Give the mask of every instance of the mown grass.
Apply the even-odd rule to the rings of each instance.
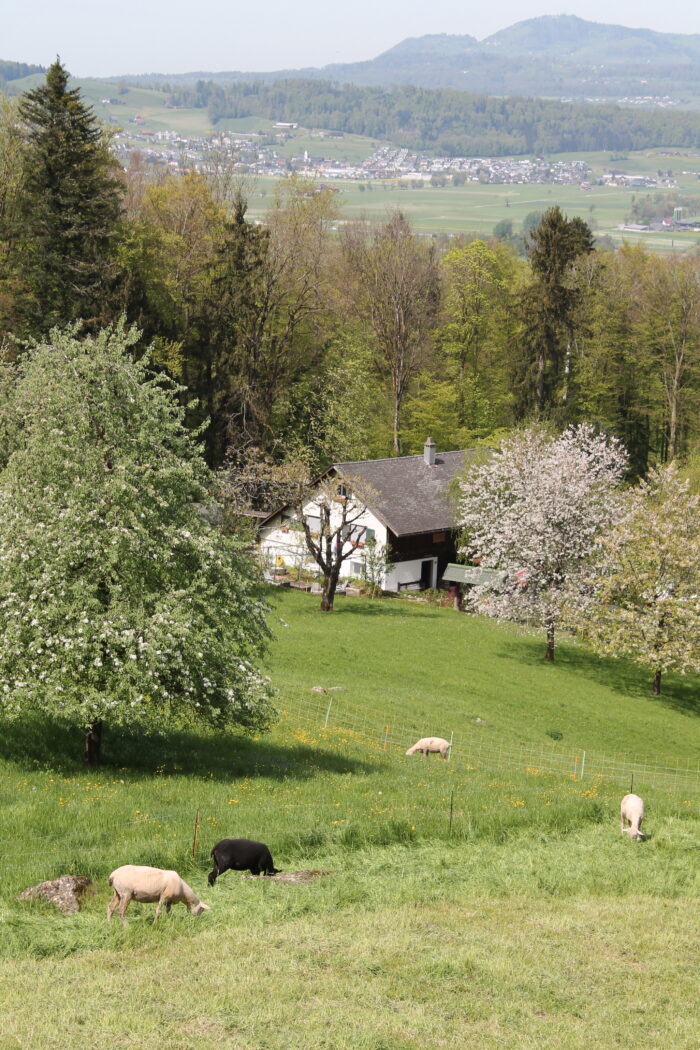
[[[80,740],[74,730],[38,719],[4,729],[0,742],[0,1001],[4,1003],[0,1048],[92,1048],[105,1042],[118,1048],[329,1047],[387,1050],[420,1046],[550,1048],[607,1047],[697,1049],[694,1015],[698,921],[700,797],[646,790],[648,840],[636,844],[618,832],[619,785],[599,778],[575,780],[536,769],[486,768],[460,758],[458,735],[452,762],[406,758],[396,744],[383,751],[380,735],[295,718],[315,685],[344,687],[330,697],[381,725],[390,717],[429,733],[458,725],[535,741],[552,728],[593,748],[697,755],[700,744],[696,681],[669,680],[666,697],[654,700],[637,668],[598,661],[571,643],[561,645],[554,668],[542,666],[540,638],[416,603],[341,601],[332,617],[321,614],[310,596],[276,592],[269,671],[279,690],[280,723],[256,739],[194,731],[144,739],[108,728],[103,769],[87,772],[80,763]],[[126,861],[177,868],[212,909],[195,920],[180,907],[153,927],[153,905],[131,905],[129,927],[105,922],[108,871]],[[288,885],[226,873],[211,891],[207,886],[208,854],[214,842],[229,835],[262,838],[283,870],[318,868],[331,873],[308,884]],[[97,890],[76,916],[60,916],[49,904],[16,901],[24,886],[68,872],[91,875]],[[196,856],[192,849],[196,810],[200,819]]]

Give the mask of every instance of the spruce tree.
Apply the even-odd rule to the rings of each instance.
[[[114,278],[113,247],[122,194],[116,163],[109,152],[107,140],[91,108],[84,103],[78,89],[68,89],[68,74],[58,59],[48,70],[45,83],[21,96],[18,112],[27,134],[24,155],[24,189],[16,247],[16,266],[20,285],[21,309],[26,333],[39,334],[56,325],[83,318],[93,327],[106,316],[106,301]]]

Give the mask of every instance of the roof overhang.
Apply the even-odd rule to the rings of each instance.
[[[442,577],[442,581],[458,583],[471,586],[485,586],[500,582],[505,574],[497,570],[489,569],[478,566],[471,566],[454,563],[449,563]]]

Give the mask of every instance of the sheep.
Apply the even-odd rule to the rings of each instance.
[[[621,832],[626,833],[637,840],[641,840],[646,837],[640,830],[644,815],[644,804],[641,797],[633,793],[629,793],[622,798],[620,810],[621,820]],[[626,827],[626,823],[630,826]]]
[[[110,875],[108,881],[114,892],[107,909],[107,917],[109,922],[118,905],[122,924],[126,926],[125,912],[132,899],[141,902],[158,902],[154,922],[159,918],[164,903],[169,914],[172,904],[183,902],[192,914],[197,915],[210,908],[198,898],[186,882],[174,871],[145,866],[127,864],[115,869]]]
[[[269,876],[277,874],[279,869],[275,869],[269,848],[264,843],[243,839],[224,839],[216,844],[210,854],[214,861],[214,867],[208,876],[208,886],[214,886],[217,877],[227,870],[249,870],[255,876],[263,874]]]
[[[431,753],[439,753],[442,759],[446,760],[451,747],[451,743],[441,738],[435,737],[429,737],[421,739],[404,753],[408,756],[418,753],[423,753],[426,757]]]

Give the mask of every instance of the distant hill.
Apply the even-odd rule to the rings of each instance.
[[[576,100],[601,99],[612,101],[628,99],[642,105],[653,105],[666,95],[682,106],[700,106],[700,36],[663,33],[592,22],[573,16],[563,15],[526,19],[481,41],[469,35],[429,35],[405,40],[370,61],[346,64],[331,64],[319,69],[280,70],[270,73],[241,72],[199,73],[120,78],[127,82],[154,85],[167,81],[173,84],[205,79],[221,84],[243,81],[271,81],[296,78],[331,80],[340,83],[377,86],[410,85],[429,88],[442,87],[495,95],[525,95]]]

